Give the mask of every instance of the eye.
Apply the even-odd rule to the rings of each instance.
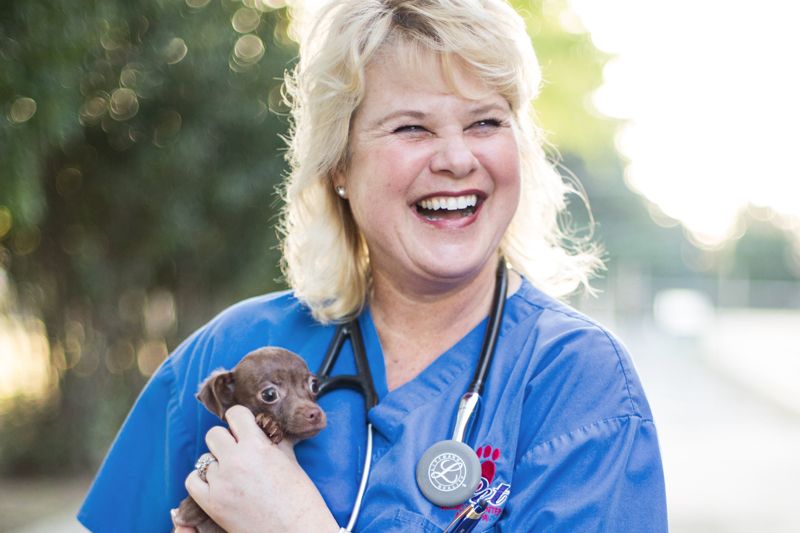
[[[504,123],[498,119],[490,118],[479,120],[470,125],[470,128],[488,129],[500,127]]]
[[[270,386],[265,389],[261,392],[261,396],[264,401],[269,404],[274,403],[279,399],[278,390],[274,387]]]
[[[308,386],[311,393],[316,396],[319,392],[319,383],[317,379],[317,378],[313,377],[313,376],[309,378],[308,382]]]
[[[426,133],[429,130],[420,125],[412,124],[408,124],[410,125],[405,125],[398,127],[393,130],[393,133],[420,134]]]

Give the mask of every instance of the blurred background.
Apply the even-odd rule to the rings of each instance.
[[[5,0],[0,6],[0,531],[81,531],[73,517],[92,476],[130,406],[150,374],[179,341],[226,306],[245,297],[284,287],[279,275],[274,225],[281,201],[275,191],[285,170],[281,135],[288,126],[280,79],[296,58],[292,19],[282,0]],[[613,329],[628,343],[652,404],[662,444],[672,532],[800,532],[796,511],[800,496],[800,178],[795,153],[800,112],[794,53],[800,48],[794,27],[800,11],[793,3],[768,0],[756,4],[713,0],[537,0],[513,2],[527,21],[546,79],[536,110],[564,169],[578,177],[586,190],[596,225],[594,235],[607,249],[608,272],[596,282],[600,296],[576,295],[571,302]],[[590,222],[584,202],[575,196],[567,222],[584,229]]]

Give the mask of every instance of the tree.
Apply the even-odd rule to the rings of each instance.
[[[59,370],[58,391],[43,408],[25,407],[23,416],[3,416],[0,425],[17,437],[4,439],[1,470],[20,472],[61,467],[73,470],[95,464],[141,385],[166,351],[213,312],[236,299],[278,287],[276,239],[270,226],[277,206],[275,188],[284,170],[279,134],[287,128],[279,93],[280,77],[296,50],[287,36],[288,19],[284,10],[259,9],[232,2],[85,1],[7,2],[0,10],[2,100],[9,103],[1,133],[4,165],[0,169],[0,202],[12,223],[0,237],[5,265],[17,287],[18,308],[41,317],[46,325],[53,365]],[[23,420],[30,430],[20,432],[18,421]],[[59,443],[59,454],[52,454],[52,442]]]

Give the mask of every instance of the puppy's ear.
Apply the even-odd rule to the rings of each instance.
[[[224,419],[224,414],[227,409],[235,404],[234,395],[234,387],[235,385],[233,372],[229,372],[221,369],[214,371],[201,385],[196,397],[209,411],[217,415],[220,419]]]

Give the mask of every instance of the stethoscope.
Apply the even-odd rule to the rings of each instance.
[[[464,442],[479,404],[480,396],[494,353],[506,299],[508,276],[505,262],[501,259],[497,268],[496,281],[491,309],[478,363],[470,386],[460,400],[451,439],[437,442],[422,455],[416,467],[416,478],[418,486],[425,497],[436,506],[449,507],[464,503],[472,496],[480,481],[481,475],[480,462],[474,450]],[[364,396],[366,412],[377,405],[378,400],[365,352],[363,340],[357,318],[338,327],[317,373],[319,384],[318,397],[339,388],[349,388],[360,392]],[[355,501],[346,530],[351,532],[357,520],[371,467],[372,451],[372,425],[367,417],[367,440],[362,475]],[[331,371],[348,337],[351,343],[357,374],[330,376]]]

